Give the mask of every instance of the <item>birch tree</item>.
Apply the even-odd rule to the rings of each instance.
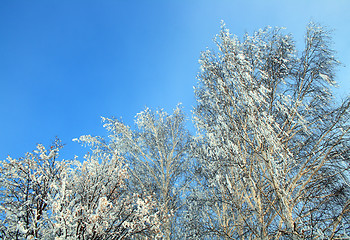
[[[188,215],[188,228],[192,238],[245,239],[332,239],[348,238],[349,230],[349,139],[349,99],[337,105],[333,98],[332,89],[335,85],[335,68],[339,63],[334,56],[334,52],[331,48],[331,37],[326,29],[311,22],[307,27],[304,51],[297,52],[292,36],[284,34],[282,29],[267,28],[246,36],[241,40],[231,34],[224,24],[219,35],[215,39],[219,52],[208,51],[203,52],[200,60],[201,68],[195,92],[197,99],[194,118],[199,134],[195,154],[199,162],[196,172],[198,187],[194,191],[188,203],[192,210]]]
[[[161,215],[163,239],[178,239],[181,233],[180,226],[180,219],[183,208],[183,201],[189,182],[189,154],[191,139],[190,135],[185,128],[185,116],[179,105],[170,116],[162,110],[157,111],[153,111],[147,108],[136,116],[136,125],[137,129],[133,130],[117,119],[104,118],[105,126],[110,132],[111,143],[126,159],[131,173],[129,181],[131,190],[138,192],[145,192],[148,194],[155,194],[158,208]]]

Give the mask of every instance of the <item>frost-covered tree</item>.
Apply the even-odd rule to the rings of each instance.
[[[156,204],[151,195],[130,192],[126,187],[125,181],[130,177],[123,160],[116,152],[106,151],[106,145],[98,138],[86,136],[80,138],[81,142],[91,146],[92,153],[86,155],[86,160],[82,162],[75,160],[57,160],[59,150],[61,146],[58,140],[48,151],[42,145],[38,145],[36,150],[32,153],[27,153],[24,158],[14,159],[10,157],[0,162],[0,239],[100,239],[160,239],[160,229],[159,212],[156,208]]]
[[[0,162],[0,239],[43,239],[50,235],[52,227],[50,207],[51,200],[55,197],[58,192],[53,186],[60,182],[69,164],[65,161],[57,161],[59,151],[62,146],[57,140],[47,151],[44,146],[39,144],[33,153],[27,153],[24,158],[14,159],[9,156],[7,159]]]
[[[19,159],[8,158],[0,162],[0,238],[5,239],[268,239],[349,239],[350,232],[349,135],[350,99],[337,104],[331,91],[335,84],[335,68],[339,63],[334,56],[329,32],[319,25],[311,23],[307,28],[304,50],[297,52],[292,36],[283,34],[283,30],[267,28],[246,36],[241,40],[230,34],[224,25],[215,41],[219,49],[217,53],[208,50],[202,53],[199,83],[195,90],[197,105],[194,111],[194,121],[198,130],[198,136],[194,141],[185,127],[185,115],[179,106],[170,115],[163,111],[152,111],[148,108],[137,115],[135,130],[113,118],[102,118],[110,135],[108,140],[101,137],[83,136],[75,140],[92,148],[83,162],[76,160],[58,161],[58,152],[62,146],[58,141],[47,150],[40,144],[36,150]]]
[[[349,236],[349,216],[350,204],[349,191],[349,99],[338,105],[334,101],[331,89],[335,84],[335,68],[338,64],[330,47],[331,41],[329,33],[321,26],[311,23],[307,28],[305,39],[305,50],[297,52],[292,36],[283,34],[282,30],[268,28],[246,36],[241,40],[230,34],[228,29],[223,25],[220,33],[215,40],[219,50],[216,54],[209,50],[203,52],[200,60],[201,72],[198,77],[199,83],[195,90],[197,101],[194,119],[200,134],[195,153],[199,163],[196,173],[198,186],[188,200],[191,210],[187,216],[189,233],[193,238],[224,239],[335,239]]]
[[[157,211],[155,209],[155,202],[150,195],[142,195],[128,191],[126,187],[125,182],[129,176],[123,160],[116,152],[106,151],[108,147],[102,139],[89,136],[84,136],[79,139],[83,144],[87,144],[91,146],[92,153],[85,155],[86,160],[83,163],[75,161],[75,165],[67,175],[62,182],[52,207],[53,217],[53,221],[55,224],[55,234],[60,239],[102,239],[158,239],[160,236],[160,224]]]
[[[178,239],[181,233],[180,220],[182,215],[184,195],[190,182],[188,177],[190,163],[189,160],[189,154],[191,139],[190,135],[185,128],[185,116],[179,105],[171,115],[163,111],[153,111],[147,108],[136,116],[136,129],[133,130],[118,120],[105,118],[105,126],[110,132],[111,145],[124,156],[127,161],[130,170],[129,187],[136,192],[144,192],[150,195],[154,194],[157,202],[157,208],[160,212],[162,224],[163,239]]]

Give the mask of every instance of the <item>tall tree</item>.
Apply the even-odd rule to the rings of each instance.
[[[216,54],[209,50],[202,53],[198,87],[195,90],[197,101],[194,120],[201,135],[195,153],[200,164],[197,169],[198,186],[188,200],[194,214],[189,214],[188,227],[192,236],[203,238],[242,239],[305,239],[346,237],[350,230],[349,219],[350,202],[349,193],[349,99],[336,107],[331,89],[335,84],[335,68],[338,64],[330,45],[331,39],[328,31],[316,24],[310,23],[305,36],[305,49],[299,53],[291,36],[283,34],[281,28],[260,30],[251,35],[245,35],[242,41],[230,34],[228,29],[223,24],[222,29],[215,41],[219,50]]]
[[[190,164],[189,159],[189,154],[191,139],[189,132],[185,128],[185,116],[179,105],[170,116],[162,110],[157,111],[153,111],[147,108],[142,112],[137,114],[136,121],[137,129],[133,130],[118,120],[105,118],[105,126],[110,132],[111,145],[126,158],[131,174],[129,181],[131,188],[138,192],[145,192],[149,194],[155,194],[157,202],[157,206],[161,214],[162,230],[164,239],[176,239],[180,237],[176,234],[182,233],[176,228],[179,228],[179,218],[182,212],[184,195],[189,184],[188,172]]]

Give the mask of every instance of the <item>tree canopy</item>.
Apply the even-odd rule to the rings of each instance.
[[[186,127],[186,117],[179,104],[170,115],[163,110],[152,110],[147,108],[136,116],[135,127],[128,126],[116,118],[102,118],[109,137],[84,135],[74,140],[91,149],[84,159],[59,160],[59,154],[62,144],[57,140],[48,150],[40,144],[35,151],[19,159],[8,158],[0,162],[0,235],[2,239],[291,239],[350,239],[349,133],[350,99],[339,101],[331,90],[336,86],[335,75],[339,61],[335,58],[330,32],[318,24],[310,23],[306,30],[304,49],[297,49],[292,36],[280,28],[266,28],[244,36],[240,39],[230,33],[223,22],[221,30],[215,39],[217,50],[206,50],[201,55],[200,61],[201,69],[195,89],[196,103],[193,113],[193,121],[198,133],[191,133]]]

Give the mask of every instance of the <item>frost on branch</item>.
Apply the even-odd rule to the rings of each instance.
[[[65,161],[57,161],[59,151],[62,146],[58,140],[47,151],[44,146],[39,144],[33,153],[27,153],[24,158],[14,159],[9,156],[7,159],[0,162],[0,233],[1,239],[34,239],[45,238],[51,234],[51,216],[50,208],[51,200],[57,195],[59,183],[69,164]]]
[[[102,144],[95,138],[87,137],[80,140],[87,140],[93,147],[93,153],[86,156],[86,161],[80,162],[76,160],[64,161],[57,160],[59,150],[61,146],[58,141],[47,151],[43,145],[38,145],[36,150],[32,153],[27,153],[25,158],[15,159],[9,158],[0,162],[0,238],[5,239],[121,239],[134,237],[140,239],[156,239],[160,236],[158,212],[155,208],[155,202],[152,195],[142,195],[130,192],[125,183],[129,176],[123,160],[117,153],[110,154],[104,151]]]
[[[109,145],[124,156],[128,164],[130,172],[129,187],[134,191],[140,193],[154,194],[157,208],[159,210],[162,235],[164,239],[178,239],[182,233],[181,226],[182,216],[184,205],[183,199],[188,191],[190,181],[189,176],[189,171],[190,165],[189,158],[191,138],[188,132],[185,128],[185,116],[180,106],[177,106],[171,115],[162,110],[154,111],[148,108],[136,115],[135,126],[135,130],[115,119],[104,118],[105,126],[110,133],[110,137],[111,141]]]
[[[198,85],[195,89],[197,104],[195,111],[195,122],[201,135],[194,153],[200,162],[197,170],[198,184],[189,200],[189,205],[196,216],[189,214],[188,230],[195,236],[214,238],[224,235],[229,239],[299,239],[316,237],[320,231],[330,238],[344,236],[349,233],[349,187],[347,183],[349,164],[347,160],[349,155],[349,101],[345,102],[339,106],[335,106],[331,89],[335,84],[335,68],[338,64],[330,47],[331,38],[325,29],[312,23],[308,26],[305,41],[305,50],[298,52],[291,36],[283,34],[282,30],[269,28],[247,35],[240,41],[223,26],[216,40],[219,51],[215,53],[208,50],[203,52],[200,60],[201,71],[198,77]]]
[[[91,157],[82,163],[78,162],[74,168],[63,181],[61,189],[54,202],[52,211],[55,224],[55,234],[62,239],[124,239],[133,236],[140,236],[156,238],[159,232],[159,222],[157,213],[154,209],[154,201],[151,196],[141,197],[140,195],[130,193],[126,187],[125,181],[128,177],[127,171],[124,165],[123,159],[116,154],[111,155],[103,153],[96,153],[98,156]]]

